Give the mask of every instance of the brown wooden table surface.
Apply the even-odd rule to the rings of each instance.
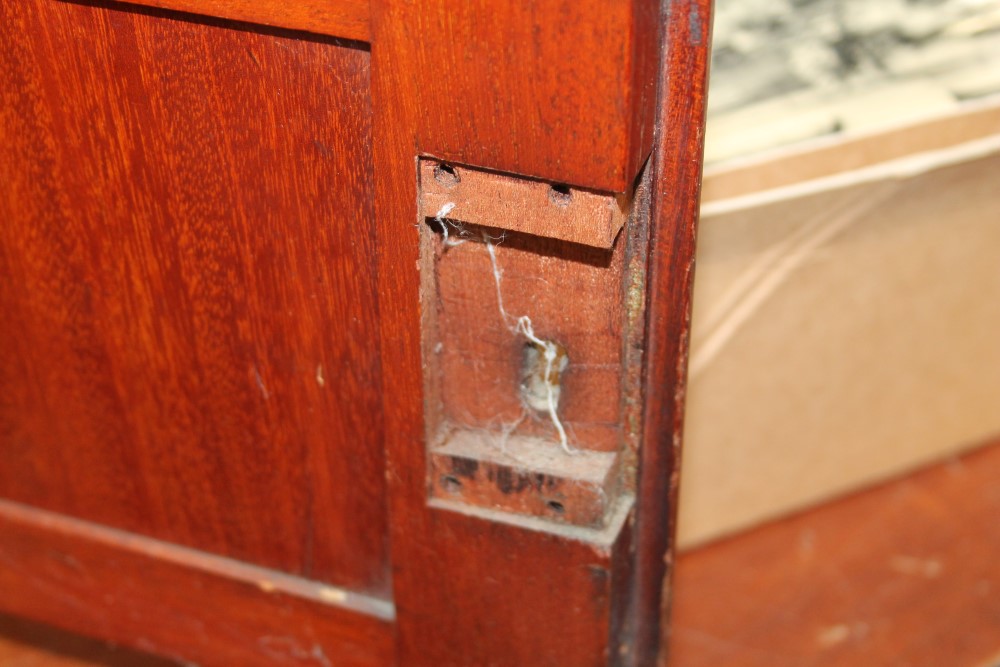
[[[1000,664],[1000,444],[995,444],[952,461],[682,556],[676,568],[671,667],[717,666],[738,667],[871,667],[904,665],[914,667],[994,667]]]

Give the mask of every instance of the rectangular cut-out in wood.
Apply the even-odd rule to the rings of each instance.
[[[558,434],[545,410],[526,409],[522,392],[527,338],[510,330],[514,319],[528,315],[537,336],[565,348],[568,363],[559,376],[558,413],[573,448],[600,451],[615,451],[621,442],[621,377],[624,300],[623,289],[624,249],[618,245],[612,252],[490,229],[503,302],[508,319],[500,314],[493,266],[487,247],[479,237],[454,247],[445,247],[440,236],[425,228],[429,257],[425,263],[426,277],[425,336],[427,372],[433,386],[429,400],[434,414],[427,420],[432,433],[440,434],[442,425],[498,432],[521,420],[511,434],[533,436],[558,443]]]
[[[444,444],[431,451],[432,495],[446,500],[457,501],[594,528],[603,528],[609,507],[617,491],[617,453],[582,451],[569,456],[558,446],[541,438],[520,436],[507,437],[486,431],[458,430],[453,432]]]
[[[543,520],[548,523],[602,530],[620,495],[631,491],[632,460],[624,405],[635,380],[626,380],[625,368],[630,362],[631,318],[642,311],[641,302],[628,297],[634,273],[642,271],[641,235],[622,229],[627,213],[623,198],[572,189],[564,202],[548,183],[427,160],[420,163],[424,298],[424,337],[428,439],[428,487],[433,501]],[[553,355],[549,368],[541,343],[551,343]]]
[[[568,241],[605,249],[611,248],[628,214],[629,200],[627,196],[601,193],[425,159],[420,160],[420,206],[424,217],[434,217],[448,204],[448,219]]]

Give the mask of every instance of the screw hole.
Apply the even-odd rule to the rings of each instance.
[[[563,504],[557,501],[548,501],[547,504],[548,508],[557,514],[564,514],[565,508]]]
[[[561,206],[565,206],[569,204],[572,198],[572,193],[568,185],[562,184],[555,184],[550,187],[549,196],[550,200],[557,205]]]
[[[451,475],[444,475],[440,480],[442,488],[449,493],[458,494],[462,487],[462,483],[458,478]]]
[[[434,177],[439,183],[449,188],[453,187],[460,182],[460,177],[454,167],[443,163],[436,166],[434,170]]]

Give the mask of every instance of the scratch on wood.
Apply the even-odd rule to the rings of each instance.
[[[305,661],[313,662],[324,667],[332,667],[332,664],[320,645],[314,643],[308,651],[292,637],[265,635],[259,638],[257,644],[264,653],[270,657],[279,660],[290,658],[300,662]]]
[[[255,363],[252,368],[256,384],[260,390],[264,399],[267,400],[270,398],[270,393],[264,384],[263,379]]]
[[[698,5],[693,3],[690,8],[689,15],[690,43],[694,46],[698,46],[702,45],[704,38],[704,27]]]

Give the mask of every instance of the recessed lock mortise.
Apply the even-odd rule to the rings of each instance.
[[[425,369],[430,492],[433,502],[453,508],[464,505],[592,528],[602,528],[622,491],[623,416],[626,313],[629,307],[625,295],[628,242],[616,242],[627,214],[626,198],[428,160],[420,160],[420,209],[427,223],[421,226]]]

